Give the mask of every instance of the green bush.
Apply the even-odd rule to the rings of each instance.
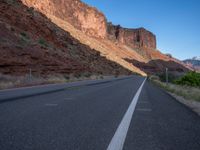
[[[187,73],[185,76],[184,76],[179,79],[174,81],[175,84],[184,85],[200,87],[200,73],[192,72]]]
[[[27,33],[23,32],[20,33],[20,34],[22,38],[26,39],[24,40],[29,40],[30,38]]]
[[[48,43],[42,38],[40,38],[38,42],[41,46],[48,47]]]
[[[19,40],[19,44],[20,46],[24,46],[28,44],[30,42],[30,38],[28,34],[25,32],[21,32],[19,35],[20,39]]]

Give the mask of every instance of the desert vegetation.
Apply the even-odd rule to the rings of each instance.
[[[200,87],[200,73],[194,72],[190,72],[188,73],[184,76],[174,81],[174,83],[180,85],[184,85],[196,87]]]
[[[71,74],[63,75],[59,74],[46,76],[40,76],[32,75],[28,74],[24,76],[12,76],[8,75],[0,74],[0,90],[5,89],[20,87],[32,86],[37,85],[47,84],[62,83],[72,82],[86,80],[94,80],[110,78],[112,76],[94,75],[92,74],[88,72],[89,73],[75,74]],[[117,77],[116,75],[115,77]]]
[[[189,72],[183,76],[173,80],[169,80],[170,82],[168,84],[164,82],[163,83],[163,78],[161,78],[158,76],[151,76],[150,79],[153,83],[157,85],[171,93],[173,93],[186,99],[189,100],[199,101],[200,103],[200,73],[193,72]],[[161,77],[163,77],[162,75]]]
[[[49,46],[48,43],[44,40],[46,39],[40,38],[38,41],[39,44],[44,47],[48,47]]]

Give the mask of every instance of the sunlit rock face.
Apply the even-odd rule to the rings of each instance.
[[[106,38],[107,34],[106,32],[107,25],[105,16],[99,11],[96,8],[88,6],[87,4],[83,3],[79,0],[22,0],[23,3],[30,7],[33,7],[45,14],[52,15],[57,17],[68,22],[78,29],[90,36],[100,38]]]
[[[143,28],[133,29],[128,29],[113,25],[111,23],[107,23],[106,16],[105,18],[104,14],[99,11],[95,8],[91,7],[84,3],[79,0],[22,0],[23,3],[30,7],[33,7],[37,9],[41,12],[47,15],[52,15],[61,19],[68,22],[76,28],[80,30],[88,35],[92,37],[102,38],[104,39],[106,38],[115,42],[118,42],[129,46],[133,48],[147,48],[156,49],[156,38],[154,34],[150,32]]]
[[[118,25],[118,26],[113,25],[112,23],[108,23],[107,27],[108,37],[111,40],[117,42],[121,42],[119,43],[125,44],[133,48],[147,48],[156,49],[156,36],[152,33],[143,28],[134,29],[130,29],[124,28]]]
[[[48,77],[56,75],[57,76],[79,77],[81,76],[88,77],[91,75],[103,75],[107,76],[116,75],[127,75],[132,73],[132,72],[113,61],[109,60],[98,51],[89,47],[89,46],[82,43],[77,39],[72,36],[70,32],[64,30],[54,23],[48,18],[43,14],[39,12],[34,10],[33,8],[29,8],[21,3],[21,0],[9,1],[11,0],[0,0],[0,44],[0,74],[12,75],[17,76],[21,76],[25,77],[30,71],[30,68],[34,77]],[[82,34],[86,37],[85,34],[79,31]],[[140,69],[139,71],[144,74]],[[93,39],[92,37],[87,39]],[[43,0],[40,1],[44,2]]]

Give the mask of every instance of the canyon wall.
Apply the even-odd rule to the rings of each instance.
[[[71,24],[76,28],[82,31],[88,35],[99,38],[104,38],[108,35],[106,30],[107,26],[106,19],[103,13],[102,13],[95,8],[93,7],[88,6],[87,4],[83,3],[79,0],[21,0],[24,4],[30,7],[33,7],[41,12],[45,14],[52,15],[70,23]]]
[[[124,28],[119,25],[113,25],[112,23],[108,23],[107,28],[108,38],[113,41],[116,42],[118,42],[129,46],[133,48],[145,48],[156,49],[156,36],[152,33],[143,28],[134,29],[130,29]]]
[[[103,75],[107,76],[114,75],[127,75],[132,73],[117,63],[109,60],[94,49],[92,49],[87,45],[81,43],[68,32],[59,27],[55,24],[43,14],[28,7],[22,4],[20,0],[11,1],[9,0],[0,0],[0,61],[0,75],[2,74],[18,76],[26,76],[29,72],[31,68],[33,77],[38,77],[42,76],[47,77],[57,75],[63,75],[79,77],[82,76],[88,77],[91,75]]]
[[[121,74],[129,74],[129,70],[145,76],[148,73],[154,73],[164,71],[166,67],[174,70],[183,71],[185,70],[175,64],[179,64],[184,67],[179,61],[171,57],[167,56],[156,50],[156,37],[150,32],[143,28],[135,29],[127,29],[107,23],[106,19],[103,14],[94,8],[87,5],[78,0],[17,0],[13,1],[9,0],[1,0],[0,11],[2,15],[0,15],[0,34],[3,39],[0,42],[0,55],[2,56],[0,62],[0,73],[5,74],[26,74],[30,68],[38,74],[53,74],[57,73],[72,74],[88,73],[108,75]],[[167,63],[172,62],[170,66]],[[175,66],[175,69],[171,66]]]
[[[156,39],[155,35],[143,28],[135,29],[129,29],[123,28],[119,26],[115,26],[110,23],[107,23],[106,16],[105,18],[104,14],[99,11],[95,8],[91,7],[84,3],[79,0],[22,0],[23,3],[30,7],[33,7],[45,14],[49,14],[57,17],[63,20],[68,22],[76,28],[80,30],[88,35],[92,37],[103,38],[103,39],[107,38],[111,40],[112,41],[121,43],[129,46],[134,49],[135,48],[147,48],[156,49]]]

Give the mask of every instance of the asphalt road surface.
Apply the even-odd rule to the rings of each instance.
[[[0,150],[121,150],[119,149],[128,150],[200,150],[200,117],[194,113],[189,109],[175,100],[162,90],[148,82],[143,77],[133,76],[133,77],[125,78],[121,80],[114,80],[111,82],[99,82],[96,84],[77,86],[56,91],[22,98],[10,99],[0,102]],[[10,92],[16,92],[15,90]]]

